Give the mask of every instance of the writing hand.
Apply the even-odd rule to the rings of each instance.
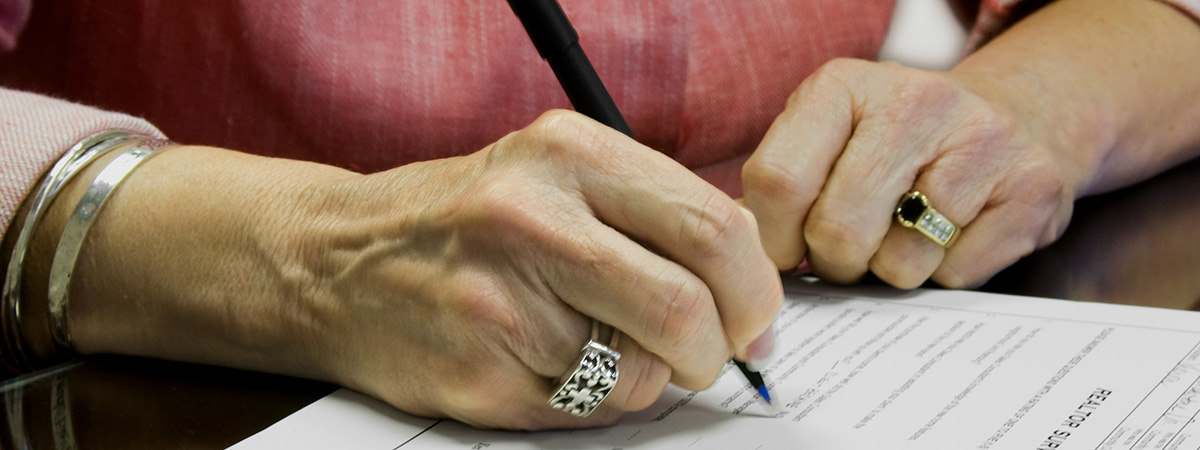
[[[668,380],[690,390],[707,389],[733,353],[747,359],[751,343],[769,326],[783,298],[776,270],[760,248],[755,223],[733,200],[668,158],[574,112],[552,112],[479,152],[466,157],[417,164],[320,189],[315,231],[306,242],[312,279],[308,288],[327,359],[336,362],[333,378],[417,414],[451,417],[480,426],[529,429],[609,424],[623,412],[646,408],[658,397]],[[622,330],[619,384],[595,414],[583,421],[548,407],[552,379],[567,372],[588,337],[591,317]]]

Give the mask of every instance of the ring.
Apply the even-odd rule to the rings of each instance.
[[[903,227],[915,229],[942,247],[949,247],[958,236],[959,228],[947,218],[930,205],[928,197],[918,191],[912,190],[903,195],[898,203],[895,214],[897,220]]]
[[[614,350],[619,339],[620,332],[613,329],[609,347],[598,343],[601,325],[593,318],[591,338],[583,348],[579,357],[572,366],[573,370],[558,379],[555,383],[560,386],[547,402],[551,406],[581,418],[585,418],[593,412],[609,394],[618,381],[619,372],[617,362],[621,355]],[[605,324],[604,328],[612,329]]]

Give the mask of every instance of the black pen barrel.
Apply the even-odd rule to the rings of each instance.
[[[580,46],[576,43],[556,56],[546,59],[558,79],[575,110],[633,138],[632,132]]]
[[[525,28],[539,54],[548,62],[575,110],[632,137],[631,131],[578,42],[578,35],[556,0],[507,0],[510,6]]]

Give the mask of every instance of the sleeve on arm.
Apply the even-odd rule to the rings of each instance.
[[[965,51],[969,53],[979,48],[1021,19],[1032,13],[1053,0],[959,0],[954,2],[955,11],[967,15],[974,14],[973,22],[969,23],[971,27],[967,39]],[[1200,0],[1156,0],[1178,8],[1183,12],[1188,14],[1195,20],[1200,21]]]
[[[1200,23],[1200,0],[1159,0],[1175,7],[1191,16],[1192,19]]]
[[[90,135],[109,129],[121,129],[161,138],[165,136],[145,120],[123,114],[108,112],[69,102],[29,93],[0,88],[0,224],[6,232],[24,196],[31,191],[43,173],[51,167],[63,152],[76,142]]]
[[[975,12],[967,40],[965,51],[969,53],[981,47],[993,38],[1021,19],[1053,0],[959,0],[959,4],[971,3],[958,9]]]

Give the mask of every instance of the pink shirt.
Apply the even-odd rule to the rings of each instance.
[[[369,173],[411,162],[472,152],[527,124],[547,108],[570,108],[548,67],[541,61],[505,2],[468,0],[382,2],[307,0],[284,2],[237,0],[178,3],[158,0],[98,1],[67,0],[39,2],[31,12],[29,0],[0,0],[0,58],[0,86],[50,95],[101,109],[5,89],[0,93],[0,225],[7,226],[18,204],[46,168],[74,141],[104,128],[127,128],[154,134],[157,128],[178,142],[220,146],[265,155],[314,160]],[[788,94],[814,69],[835,56],[874,59],[890,19],[892,0],[673,0],[564,2],[563,6],[581,35],[581,42],[640,141],[701,172],[728,180],[783,106]],[[1010,24],[1015,0],[985,0],[968,9],[979,11],[971,40],[977,44]],[[1182,8],[1198,13],[1200,0],[1174,0]]]

